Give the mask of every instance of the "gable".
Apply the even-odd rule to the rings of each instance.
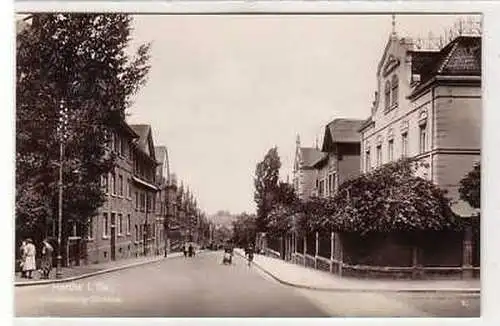
[[[154,149],[154,145],[153,141],[151,128],[150,127],[148,134],[147,142],[147,146],[145,146],[145,150],[146,154],[155,160],[156,160],[156,157]]]
[[[383,77],[386,77],[394,71],[400,64],[400,59],[396,57],[392,54],[390,54],[387,59],[383,67],[382,74]]]
[[[332,135],[329,127],[328,125],[325,129],[324,137],[323,142],[322,151],[325,152],[330,152],[334,150],[333,136]]]

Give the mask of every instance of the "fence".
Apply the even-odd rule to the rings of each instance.
[[[388,278],[423,278],[478,277],[480,272],[479,256],[480,252],[479,243],[479,233],[470,230],[463,232],[451,231],[443,232],[399,233],[380,233],[362,237],[358,234],[316,233],[302,237],[287,235],[280,239],[281,244],[285,249],[293,251],[282,254],[279,239],[268,239],[271,247],[264,251],[269,255],[278,258],[285,259],[297,264],[345,276]]]

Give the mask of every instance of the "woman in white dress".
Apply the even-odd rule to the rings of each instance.
[[[26,242],[27,243],[24,249],[24,254],[23,271],[25,274],[27,278],[32,279],[32,272],[37,269],[36,268],[36,248],[33,243],[32,239],[27,239]]]

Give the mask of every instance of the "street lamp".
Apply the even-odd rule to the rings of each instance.
[[[61,100],[60,107],[60,111],[59,138],[59,169],[58,192],[58,235],[57,239],[58,247],[57,259],[56,274],[56,278],[62,278],[62,218],[63,194],[63,172],[64,150],[64,142],[66,137],[68,118],[68,109],[64,106],[64,102],[65,101]]]

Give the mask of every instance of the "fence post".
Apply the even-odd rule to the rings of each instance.
[[[333,267],[334,249],[334,232],[331,232],[330,250],[330,273],[334,272],[333,271]]]
[[[315,253],[314,268],[317,269],[317,260],[319,249],[319,234],[317,231],[315,234]]]
[[[462,278],[472,278],[473,276],[472,263],[472,227],[468,225],[465,229],[463,241],[463,253],[462,274]]]
[[[307,235],[304,235],[303,242],[304,243],[303,250],[304,254],[303,255],[303,262],[304,266],[306,266],[306,262],[307,246]]]
[[[338,265],[338,274],[341,278],[342,274],[343,262],[343,246],[340,237],[337,236],[336,239],[336,246],[338,249],[339,258],[337,259],[339,260]]]

